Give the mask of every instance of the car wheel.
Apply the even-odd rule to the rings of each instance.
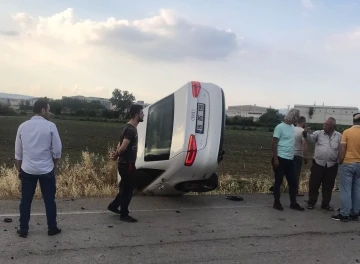
[[[183,192],[207,192],[215,190],[218,186],[218,176],[214,173],[210,178],[206,180],[192,181],[185,182],[181,183],[176,186],[176,189]]]

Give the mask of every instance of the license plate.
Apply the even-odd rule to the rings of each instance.
[[[205,104],[201,103],[198,103],[197,105],[197,109],[196,126],[196,133],[200,134],[204,134],[204,130],[205,112]]]

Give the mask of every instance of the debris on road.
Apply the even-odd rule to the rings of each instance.
[[[11,223],[14,221],[10,218],[5,218],[4,221],[6,223]]]
[[[226,199],[234,201],[242,201],[245,199],[243,197],[239,196],[227,196]]]

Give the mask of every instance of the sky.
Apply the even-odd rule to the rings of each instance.
[[[360,76],[360,0],[190,0],[103,0],[61,0],[1,0],[0,8],[0,92],[57,98],[63,96],[80,95],[110,98],[115,88],[133,93],[137,99],[152,103],[174,92],[189,81],[197,81],[213,83],[224,89],[227,105],[255,104],[259,106],[282,108],[299,104],[345,106],[360,106],[358,95]]]

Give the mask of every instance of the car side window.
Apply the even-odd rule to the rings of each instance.
[[[150,106],[148,112],[146,134],[145,147],[145,151],[144,160],[148,162],[151,161],[155,161],[168,160],[170,157],[172,138],[173,134],[174,112],[174,96],[173,94]]]

